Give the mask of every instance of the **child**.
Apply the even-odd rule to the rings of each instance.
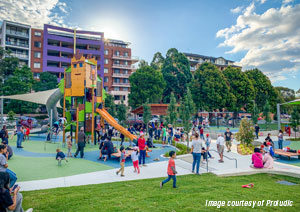
[[[170,181],[171,177],[173,180],[173,188],[177,188],[176,185],[176,176],[177,172],[175,168],[175,163],[174,159],[176,158],[176,154],[175,151],[170,151],[169,155],[170,157],[168,165],[167,174],[168,174],[168,178],[161,182],[160,185],[161,189],[163,186],[163,185],[169,181]]]
[[[7,149],[6,145],[2,144],[0,144],[0,172],[6,172],[6,170],[8,166],[7,162],[8,158]]]
[[[51,129],[50,124],[48,124],[47,133],[47,142],[50,142],[51,138]]]
[[[72,146],[71,135],[68,135],[67,138],[67,144],[68,152],[67,156],[70,157],[72,157],[72,152],[71,154]]]
[[[134,151],[131,155],[131,157],[133,164],[134,168],[134,172],[138,172],[138,174],[140,174],[139,161],[138,159],[139,157],[138,147],[134,147]]]
[[[126,176],[124,174],[124,168],[126,156],[126,152],[124,146],[121,146],[120,149],[121,154],[120,159],[120,163],[121,167],[116,173],[118,176],[119,172],[121,172],[121,177],[122,177]]]
[[[64,153],[59,149],[58,150],[57,148],[56,153],[57,151],[56,160],[58,160],[58,164],[60,167],[61,164],[61,160],[66,160],[67,163],[68,161],[66,158]]]
[[[29,140],[30,128],[28,126],[26,129],[26,134],[27,140]],[[25,138],[25,140],[26,140],[26,139]]]
[[[274,157],[274,152],[273,147],[271,143],[272,142],[268,142],[265,144],[267,144],[269,155],[270,153],[270,156]]]

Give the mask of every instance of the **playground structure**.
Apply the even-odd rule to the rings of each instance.
[[[133,141],[137,139],[137,137],[129,132],[116,121],[104,108],[104,102],[106,95],[105,91],[103,88],[103,81],[97,74],[97,61],[92,58],[87,59],[81,54],[76,53],[71,60],[71,66],[65,70],[64,74],[65,78],[59,83],[59,91],[53,93],[47,102],[48,113],[54,108],[59,100],[63,97],[63,116],[67,121],[68,124],[63,127],[63,144],[65,141],[65,135],[68,130],[73,139],[73,132],[75,131],[76,142],[78,142],[78,133],[80,128],[84,126],[85,133],[91,137],[91,141],[95,140],[94,130],[95,132],[96,121],[95,117],[100,115],[101,118],[100,123],[103,128],[104,126],[104,120],[112,126],[126,137]],[[57,112],[55,111],[48,115],[55,117],[57,121]]]

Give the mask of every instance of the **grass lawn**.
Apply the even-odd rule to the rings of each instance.
[[[69,158],[69,163],[62,162],[62,166],[58,166],[55,158],[45,157],[23,157],[15,155],[9,160],[9,168],[17,173],[19,183],[21,181],[38,180],[52,178],[68,176],[92,172],[105,170],[112,169],[112,167],[103,164],[81,159]]]
[[[220,209],[205,206],[206,200],[225,201],[248,200],[248,201],[273,200],[278,200],[282,201],[289,200],[293,201],[293,207],[260,207],[256,206],[255,209],[261,211],[300,211],[300,179],[277,175],[259,174],[247,176],[227,177],[220,177],[210,174],[205,174],[201,176],[191,175],[181,176],[177,177],[177,189],[173,189],[171,183],[166,184],[163,189],[159,189],[159,183],[163,178],[111,183],[105,184],[83,186],[53,189],[37,191],[23,192],[24,200],[23,205],[25,209],[33,207],[35,211],[56,211],[60,212],[67,211],[80,211],[84,212],[103,211],[152,211],[150,212],[159,211],[250,211],[251,207],[223,207]],[[286,180],[299,184],[294,186],[288,186],[275,183],[279,180]],[[254,183],[254,187],[250,189],[241,188],[242,184]]]

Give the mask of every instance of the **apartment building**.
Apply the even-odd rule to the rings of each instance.
[[[129,48],[130,43],[119,40],[105,39],[104,54],[104,87],[106,91],[110,94],[114,96],[115,103],[119,103],[123,100],[126,105],[128,104],[128,95],[130,91],[130,86],[129,77],[135,71],[133,64],[138,62],[138,58],[131,55],[131,48]]]
[[[190,63],[190,70],[193,71],[197,70],[201,65],[202,63],[206,62],[214,64],[219,70],[223,71],[226,67],[231,66],[237,68],[243,68],[240,66],[234,65],[234,61],[224,59],[223,57],[217,57],[205,56],[197,54],[189,53],[184,53],[185,55],[188,59]]]
[[[0,32],[1,47],[2,47],[7,50],[11,50],[11,55],[17,57],[20,61],[20,65],[25,65],[30,66],[31,54],[31,26],[29,25],[4,20],[1,27]]]
[[[38,79],[40,74],[43,70],[42,71],[43,61],[43,30],[39,29],[36,29],[32,28],[31,31],[31,54],[30,52],[31,57],[30,66],[33,73],[34,78]]]

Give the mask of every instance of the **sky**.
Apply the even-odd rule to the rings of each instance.
[[[47,23],[72,28],[104,32],[105,38],[120,39],[131,43],[132,55],[137,56],[141,59],[151,62],[153,55],[159,51],[164,55],[169,48],[177,48],[179,51],[217,57],[221,56],[227,59],[235,61],[245,70],[257,67],[265,73],[271,80],[274,86],[282,86],[291,88],[297,91],[300,87],[300,0],[108,0],[0,0],[0,20],[5,19],[30,24],[34,27],[42,28],[43,24]]]

